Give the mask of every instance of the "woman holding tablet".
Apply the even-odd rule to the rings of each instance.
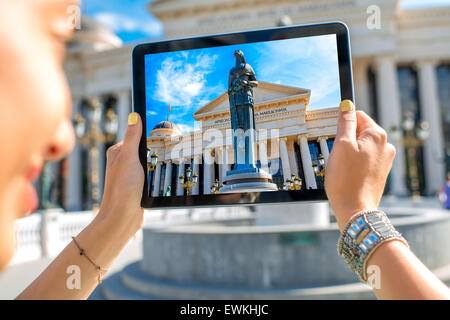
[[[35,210],[37,206],[37,196],[31,183],[38,177],[44,161],[61,159],[70,152],[74,144],[74,136],[70,116],[70,94],[62,67],[66,42],[71,36],[72,31],[67,26],[67,7],[78,3],[74,0],[11,0],[3,2],[0,14],[0,116],[0,237],[0,269],[6,267],[14,252],[14,221]],[[128,127],[124,141],[113,146],[107,152],[107,164],[104,196],[99,212],[94,219],[60,254],[36,280],[19,295],[18,299],[87,299],[125,245],[141,227],[143,222],[143,210],[140,205],[144,179],[144,174],[138,155],[138,148],[143,128],[139,115],[131,113],[128,120]],[[347,222],[358,212],[374,209],[378,206],[395,153],[394,148],[386,142],[386,132],[363,112],[356,112],[352,102],[345,101],[341,104],[338,125],[338,133],[328,162],[326,190],[341,230],[345,230]],[[427,269],[401,241],[386,241],[375,250],[367,262],[366,266],[377,265],[381,270],[381,289],[374,289],[377,297],[387,299],[450,299],[449,289]],[[81,270],[81,287],[77,290],[69,290],[66,285],[67,275],[66,270],[69,265],[78,265]]]

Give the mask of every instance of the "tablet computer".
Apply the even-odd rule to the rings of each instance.
[[[163,208],[267,204],[326,200],[324,177],[327,161],[337,129],[338,106],[343,99],[353,100],[351,61],[348,29],[343,23],[336,22],[313,25],[294,26],[139,44],[132,51],[133,90],[133,109],[141,115],[144,127],[139,151],[140,159],[146,174],[142,200],[142,207]]]

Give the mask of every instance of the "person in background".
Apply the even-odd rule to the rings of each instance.
[[[447,180],[444,184],[440,189],[438,193],[440,201],[443,203],[443,207],[448,210],[450,210],[450,172],[448,173],[447,174]]]
[[[15,245],[14,226],[15,220],[25,217],[36,209],[38,200],[33,184],[40,174],[44,161],[57,161],[68,155],[74,145],[74,136],[71,120],[71,97],[63,69],[66,42],[71,38],[73,30],[68,27],[68,6],[78,5],[77,0],[2,0],[0,14],[0,228],[0,270],[7,266],[13,254]],[[145,175],[138,156],[138,149],[143,129],[141,119],[137,113],[130,113],[124,141],[109,148],[107,154],[105,185],[101,206],[93,221],[70,242],[47,268],[19,295],[17,299],[86,299],[92,293],[123,248],[143,225],[144,211],[140,205]],[[338,130],[328,162],[325,183],[326,191],[340,230],[344,231],[346,225],[356,213],[378,207],[395,154],[395,148],[387,142],[386,132],[362,111],[356,112],[353,103],[347,100],[341,103],[338,119]],[[378,246],[368,261],[368,266],[377,265],[381,271],[381,286],[374,290],[379,299],[450,299],[450,290],[400,241],[387,241]],[[67,287],[67,268],[74,265],[78,266],[82,275],[80,289],[74,290]]]

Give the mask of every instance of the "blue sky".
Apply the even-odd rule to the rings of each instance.
[[[163,33],[162,24],[147,10],[146,5],[153,1],[145,0],[81,0],[82,4],[82,12],[87,15],[97,20],[108,27],[120,37],[124,43],[131,43],[145,40],[162,38]]]
[[[82,13],[92,17],[108,27],[118,35],[125,44],[129,44],[158,39],[163,38],[163,28],[161,23],[147,10],[146,5],[154,0],[80,0],[82,3]],[[450,0],[401,0],[401,7],[405,9],[450,5]],[[211,78],[212,72],[204,70],[200,75],[204,81],[208,80],[208,83],[217,83],[212,87],[208,87],[211,85],[205,85],[201,88],[206,91],[204,99],[210,98],[224,88],[221,87],[221,83]],[[257,76],[270,77],[270,73],[269,69],[257,71]],[[278,80],[282,81],[287,84],[291,80],[287,74],[280,74]],[[191,103],[199,105],[199,96],[193,97]],[[194,93],[198,88],[193,84],[190,88]],[[312,102],[316,98],[313,93]],[[183,115],[179,114],[177,116],[181,119]],[[171,118],[173,118],[176,112],[173,112]],[[251,62],[254,67],[256,62]],[[163,112],[165,118],[167,112]],[[278,74],[278,72],[273,72],[273,74]],[[308,83],[303,87],[308,87]],[[190,64],[194,63],[191,60]],[[320,69],[315,70],[320,72]],[[295,83],[290,84],[295,86]],[[309,88],[315,90],[310,86]]]
[[[335,35],[322,36],[235,45],[146,55],[146,92],[148,120],[147,125],[147,135],[158,122],[166,119],[169,105],[173,108],[170,114],[170,120],[177,124],[183,132],[193,131],[196,126],[196,122],[192,117],[192,113],[204,106],[227,90],[229,71],[235,64],[234,50],[243,50],[247,62],[253,67],[257,80],[312,90],[309,109],[316,109],[338,106],[341,99],[340,95],[339,76]]]
[[[162,25],[154,16],[150,14],[146,8],[146,4],[153,0],[81,0],[83,13],[96,19],[111,29],[122,39],[124,43],[130,43],[153,39],[157,39],[162,37],[163,33]],[[402,8],[413,8],[431,6],[435,6],[450,5],[450,0],[402,0]]]

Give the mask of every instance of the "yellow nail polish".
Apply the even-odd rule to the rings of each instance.
[[[128,125],[133,125],[137,124],[138,120],[138,114],[134,112],[133,112],[129,114],[128,119]]]
[[[349,111],[353,111],[354,109],[354,105],[352,101],[350,100],[343,100],[340,105],[339,107],[341,112]]]

